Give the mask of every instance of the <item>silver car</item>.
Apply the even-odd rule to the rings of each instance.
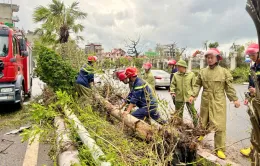
[[[168,90],[170,86],[170,74],[162,70],[151,70],[152,73],[155,79],[155,88],[161,87],[165,87]]]

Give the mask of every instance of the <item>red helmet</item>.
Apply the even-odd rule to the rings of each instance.
[[[95,56],[89,56],[88,59],[88,61],[96,62],[97,61],[97,57]]]
[[[168,65],[175,65],[177,63],[176,60],[169,60],[168,63]]]
[[[117,70],[119,71],[115,71],[116,76],[119,78],[119,74],[124,73],[126,71],[124,70]]]
[[[128,78],[132,77],[137,76],[137,69],[134,67],[128,67],[125,72],[125,73],[127,77]]]
[[[125,73],[123,72],[122,72],[118,74],[118,77],[120,81],[122,81],[126,79],[127,77]]]
[[[151,69],[152,68],[152,64],[148,62],[144,64],[143,63],[143,68],[146,69]]]
[[[259,45],[255,43],[251,44],[250,44],[245,53],[247,55],[251,55],[259,52]]]
[[[221,55],[221,52],[216,48],[210,48],[209,50],[205,52],[204,56],[206,57],[206,56],[211,54],[215,56],[218,56],[220,61],[221,60],[223,59]]]

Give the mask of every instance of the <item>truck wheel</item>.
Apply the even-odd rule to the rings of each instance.
[[[20,101],[21,102],[17,103],[17,106],[20,110],[23,106],[23,105],[25,98],[24,88],[25,87],[21,86],[19,91],[20,93]]]
[[[32,94],[32,89],[27,95],[28,98],[31,98]]]
[[[32,94],[32,83],[33,79],[31,77],[31,81],[30,90],[27,95],[28,98],[31,98]]]

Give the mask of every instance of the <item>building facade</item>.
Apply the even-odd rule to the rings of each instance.
[[[86,45],[85,46],[85,53],[88,54],[93,54],[98,57],[101,57],[104,49],[103,50],[102,44],[98,43],[91,43]]]
[[[105,58],[118,59],[118,58],[126,56],[126,53],[123,49],[119,48],[115,48],[110,51],[112,52],[108,52],[102,53],[102,57]]]
[[[18,12],[19,10],[19,6],[15,4],[7,3],[0,3],[0,22],[7,23],[14,23],[19,21],[19,17],[18,16],[14,16],[13,14],[14,12]]]

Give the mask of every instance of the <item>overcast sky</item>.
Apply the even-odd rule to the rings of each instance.
[[[257,40],[256,31],[253,22],[245,10],[246,0],[80,0],[80,6],[82,10],[88,13],[87,19],[80,22],[85,25],[85,29],[82,34],[86,40],[82,44],[90,42],[98,42],[103,44],[106,52],[112,48],[117,47],[124,47],[124,40],[129,37],[133,38],[141,34],[143,47],[147,49],[155,47],[156,43],[166,44],[168,43],[177,42],[179,47],[187,47],[191,49],[202,48],[202,44],[204,40],[219,41],[221,50],[227,50],[234,41],[238,44],[244,44],[249,41]],[[18,25],[26,30],[33,30],[36,26],[32,20],[32,13],[36,6],[49,4],[52,0],[13,0],[13,3],[20,5],[19,17],[20,21]],[[67,5],[71,4],[74,0],[63,0]]]

